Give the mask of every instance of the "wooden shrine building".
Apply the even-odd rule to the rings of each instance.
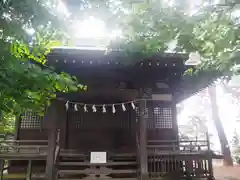
[[[20,179],[60,179],[64,180],[79,179],[91,180],[98,179],[128,180],[143,179],[156,179],[164,177],[172,179],[185,179],[198,178],[213,179],[212,162],[213,154],[210,149],[208,141],[193,142],[189,141],[179,141],[176,114],[176,104],[207,85],[204,77],[197,81],[196,77],[184,78],[183,74],[187,67],[183,64],[187,57],[174,54],[154,55],[150,58],[139,60],[134,64],[126,65],[127,59],[118,52],[112,52],[108,54],[101,50],[88,50],[69,48],[59,48],[53,50],[48,56],[48,63],[58,71],[63,71],[79,78],[79,82],[88,86],[86,91],[64,94],[58,94],[58,98],[51,105],[43,118],[32,112],[26,112],[17,125],[17,130],[14,141],[6,141],[6,145],[1,147],[0,156],[1,160],[1,179],[15,178]],[[4,165],[3,160],[8,163]]]

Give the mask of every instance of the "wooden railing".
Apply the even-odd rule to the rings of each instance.
[[[148,170],[150,178],[158,178],[166,176],[175,176],[184,178],[188,176],[202,178],[204,178],[212,176],[212,158],[208,141],[169,141],[149,140],[147,145],[148,153]],[[88,177],[97,176],[104,178],[111,178],[113,179],[118,176],[124,176],[130,178],[135,178],[137,175],[137,159],[136,154],[119,154],[109,153],[107,164],[97,165],[91,164],[89,161],[89,154],[80,154],[69,151],[63,151],[56,147],[55,158],[55,162],[59,170],[59,178],[68,178],[78,176],[84,176]],[[40,141],[22,140],[19,141],[9,140],[0,142],[0,159],[12,159],[31,155],[42,154],[46,156],[47,150],[47,141],[39,140]],[[29,163],[28,167],[30,175],[27,176],[31,177],[32,160],[28,159]],[[19,157],[13,157],[9,155],[18,154]]]
[[[194,152],[205,151],[210,150],[209,142],[205,140],[201,140],[185,141],[179,141],[175,140],[171,141],[153,140],[148,140],[148,144],[147,145],[148,149],[153,149],[161,151],[177,151]]]
[[[37,171],[36,166],[34,172],[32,172],[33,167],[32,166],[33,161],[38,160],[45,160],[47,155],[47,141],[43,140],[2,140],[4,141],[0,141],[0,179],[26,179],[30,180],[32,178],[39,178],[37,179],[45,178],[45,173],[43,172]],[[14,165],[15,161],[20,162],[18,161],[26,162],[27,160],[27,163],[19,164],[18,163]],[[3,173],[6,169],[8,173]]]
[[[43,140],[9,140],[5,140],[0,142],[0,155],[3,154],[15,153],[22,154],[42,154],[47,153],[47,141]]]
[[[204,178],[208,177],[212,175],[211,165],[211,161],[209,161],[208,156],[202,156],[196,155],[192,156],[188,155],[170,155],[164,154],[166,155],[149,155],[148,158],[148,167],[149,177],[151,178],[166,177],[166,176],[174,178],[180,178],[191,177]]]
[[[150,178],[156,178],[163,177],[167,176],[174,179],[179,178],[193,177],[200,178],[207,178],[213,176],[212,167],[212,162],[213,154],[210,148],[208,141],[169,141],[149,140],[147,145],[148,151],[148,170]]]

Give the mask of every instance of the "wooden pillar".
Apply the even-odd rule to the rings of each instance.
[[[59,120],[58,118],[60,132],[59,143],[59,145],[61,149],[65,149],[66,148],[67,136],[67,126],[68,128],[67,121],[67,112],[65,108],[65,103],[66,102],[62,101],[60,102],[59,103],[58,114]]]
[[[143,180],[148,179],[148,164],[147,147],[147,123],[145,118],[146,102],[145,100],[140,100],[139,109],[139,142],[140,148],[139,146],[140,156],[140,179]]]
[[[16,117],[15,120],[15,127],[14,140],[18,140],[19,138],[19,134],[21,122],[21,117],[19,116],[20,117]]]
[[[60,103],[56,100],[55,100],[47,110],[47,111],[45,118],[46,122],[47,120],[48,128],[48,147],[47,154],[46,169],[45,169],[47,180],[54,180],[55,178],[55,162],[54,164],[55,158],[55,153],[57,134],[57,120],[58,108]]]
[[[174,133],[176,139],[174,140],[179,140],[179,136],[178,131],[179,133],[178,129],[177,116],[177,110],[175,98],[173,97],[171,104],[172,118],[172,125]]]
[[[210,146],[210,141],[208,132],[206,132],[206,136],[207,142],[208,151],[207,156],[208,164],[209,178],[207,179],[214,179],[213,170],[212,153]]]
[[[4,159],[0,159],[0,180],[3,180],[3,176],[4,166],[5,162]]]
[[[174,140],[177,141],[173,143],[173,149],[174,151],[178,151],[180,147],[179,132],[178,125],[177,112],[177,108],[176,104],[177,105],[175,100],[175,96],[173,94],[172,102],[171,102],[172,118],[172,125],[174,136]]]
[[[28,163],[27,173],[26,180],[31,180],[32,178],[32,160],[29,160]]]

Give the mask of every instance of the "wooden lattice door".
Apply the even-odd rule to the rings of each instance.
[[[177,136],[176,121],[176,115],[174,109],[174,105],[170,102],[153,101],[153,102],[148,104],[148,130],[148,139],[153,140],[161,140],[168,141],[177,140]]]
[[[107,151],[105,150],[111,151],[120,150],[129,147],[135,149],[135,120],[131,118],[131,112],[128,111],[124,112],[117,109],[117,113],[112,113],[111,109],[105,113],[99,110],[97,112],[69,111],[67,121],[68,121],[67,134],[67,148],[72,149],[77,149],[80,151],[86,152],[95,150],[102,151]],[[134,148],[132,147],[134,143]]]
[[[168,103],[160,101],[147,101],[146,105],[145,114],[145,118],[147,122],[147,139],[150,140],[176,140],[177,138],[176,119],[176,115],[174,110],[174,106],[172,103]],[[137,122],[139,118],[139,112],[138,108],[136,109],[137,115]]]

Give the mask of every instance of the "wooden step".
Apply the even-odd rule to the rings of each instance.
[[[83,158],[88,156],[86,154],[78,153],[62,152],[60,152],[60,157],[80,157]]]
[[[126,173],[125,174],[135,173],[138,171],[134,169],[118,170],[114,170],[106,168],[104,170],[96,169],[96,171],[95,169],[96,174],[122,174]],[[61,175],[76,174],[88,174],[92,173],[93,170],[89,169],[84,169],[86,170],[60,170],[57,172]],[[96,172],[97,171],[99,171],[99,173]]]
[[[136,180],[139,178],[110,178],[110,176],[107,180]],[[75,178],[58,178],[58,180],[87,180],[88,178],[77,179]],[[99,178],[96,180],[105,180],[107,179],[105,178]],[[89,180],[91,180],[90,178]]]
[[[87,157],[91,154],[89,152],[88,156],[87,154],[74,152],[62,151],[64,152],[60,152],[60,157]],[[127,153],[111,154],[111,153],[109,154],[110,158],[135,158],[136,156],[136,154],[134,153]]]
[[[93,164],[89,162],[60,162],[59,165],[62,166],[88,166],[92,165],[101,166],[106,166],[121,165],[135,165],[138,163],[134,162],[109,162],[102,164]]]
[[[136,153],[117,153],[113,155],[111,156],[113,157],[136,157]]]

